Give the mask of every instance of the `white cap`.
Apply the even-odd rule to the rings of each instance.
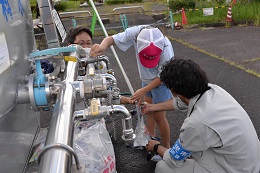
[[[164,44],[164,36],[161,31],[157,28],[145,28],[143,29],[142,29],[137,38],[137,45],[138,53],[141,64],[145,67],[150,68],[154,68],[158,63],[160,59],[160,56],[163,50]]]

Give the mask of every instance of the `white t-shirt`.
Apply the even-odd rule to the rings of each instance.
[[[167,37],[166,36],[164,40],[165,42],[165,46],[161,54],[160,60],[157,66],[153,68],[147,68],[143,66],[140,62],[137,50],[137,45],[136,40],[137,42],[137,37],[143,27],[148,26],[146,25],[138,25],[140,26],[136,26],[129,28],[126,29],[125,32],[119,33],[112,36],[117,47],[123,51],[129,50],[128,49],[132,46],[134,46],[135,50],[135,54],[137,62],[140,78],[144,83],[149,84],[155,77],[159,77],[161,70],[162,66],[168,61],[174,57],[174,53],[173,48],[171,43]]]

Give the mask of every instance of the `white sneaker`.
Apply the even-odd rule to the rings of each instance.
[[[150,159],[153,161],[158,162],[164,159],[159,155],[155,155]]]

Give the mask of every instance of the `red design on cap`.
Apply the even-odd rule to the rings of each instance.
[[[158,63],[160,59],[160,55],[162,51],[162,49],[156,46],[155,46],[153,42],[152,42],[140,52],[139,53],[139,58],[142,65],[147,68],[154,68]]]

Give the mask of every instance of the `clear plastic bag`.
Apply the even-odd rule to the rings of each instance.
[[[150,135],[148,130],[144,122],[144,119],[142,115],[141,114],[141,107],[137,105],[137,107],[136,105],[138,119],[135,131],[136,137],[134,141],[134,144],[133,144],[136,149],[144,149],[146,145],[150,139]]]
[[[81,166],[85,165],[86,173],[116,173],[115,157],[113,145],[107,129],[106,130],[104,119],[97,121],[93,120],[84,122],[79,124],[75,127],[74,144],[74,149],[78,156]]]

